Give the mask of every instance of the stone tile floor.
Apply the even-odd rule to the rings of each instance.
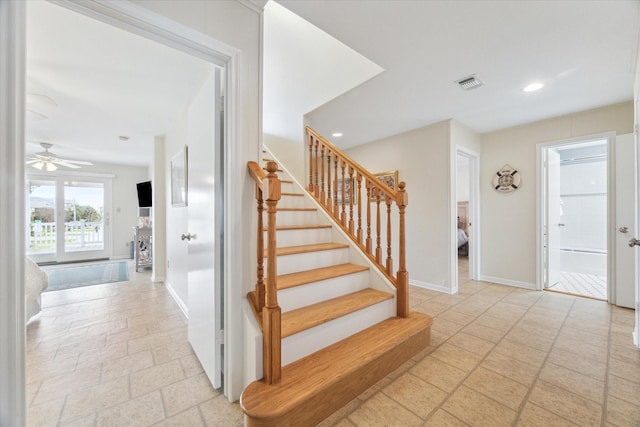
[[[536,292],[466,279],[465,265],[460,266],[460,293],[451,295],[411,287],[411,307],[433,316],[432,345],[323,422],[322,426],[640,426],[640,354],[631,341],[635,311],[611,306],[604,302],[549,292]],[[150,282],[148,273],[132,273],[130,281],[47,293],[40,318],[28,326],[27,384],[28,426],[240,426],[244,422],[240,408],[210,386],[187,341],[185,319],[164,286]]]

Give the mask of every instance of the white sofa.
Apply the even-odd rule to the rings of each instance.
[[[26,309],[26,316],[27,322],[41,311],[41,293],[48,287],[48,275],[41,269],[30,258],[26,257],[25,262],[25,275]]]

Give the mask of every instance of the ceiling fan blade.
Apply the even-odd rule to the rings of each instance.
[[[47,116],[31,110],[27,109],[26,112],[27,113],[26,115],[27,119],[36,120],[44,120],[48,118]]]
[[[63,160],[58,159],[51,162],[55,164],[73,169],[77,169],[82,167],[71,163],[69,163]]]
[[[26,165],[30,165],[38,162],[41,161],[40,159],[32,158],[26,161]]]
[[[48,96],[47,95],[31,93],[26,93],[26,102],[30,104],[39,105],[47,105],[57,107],[57,103]]]
[[[74,160],[62,159],[58,158],[57,161],[72,163],[80,165],[88,165],[92,166],[93,164],[93,163],[86,161],[78,161]]]

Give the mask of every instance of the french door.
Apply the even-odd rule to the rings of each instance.
[[[111,179],[97,177],[28,175],[26,182],[27,186],[26,209],[27,218],[26,243],[27,253],[35,262],[42,263],[65,262],[109,258],[111,254],[110,219]]]

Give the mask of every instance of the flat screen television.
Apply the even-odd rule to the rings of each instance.
[[[147,181],[145,182],[137,183],[137,187],[138,203],[139,207],[152,207],[152,190],[151,181]]]

